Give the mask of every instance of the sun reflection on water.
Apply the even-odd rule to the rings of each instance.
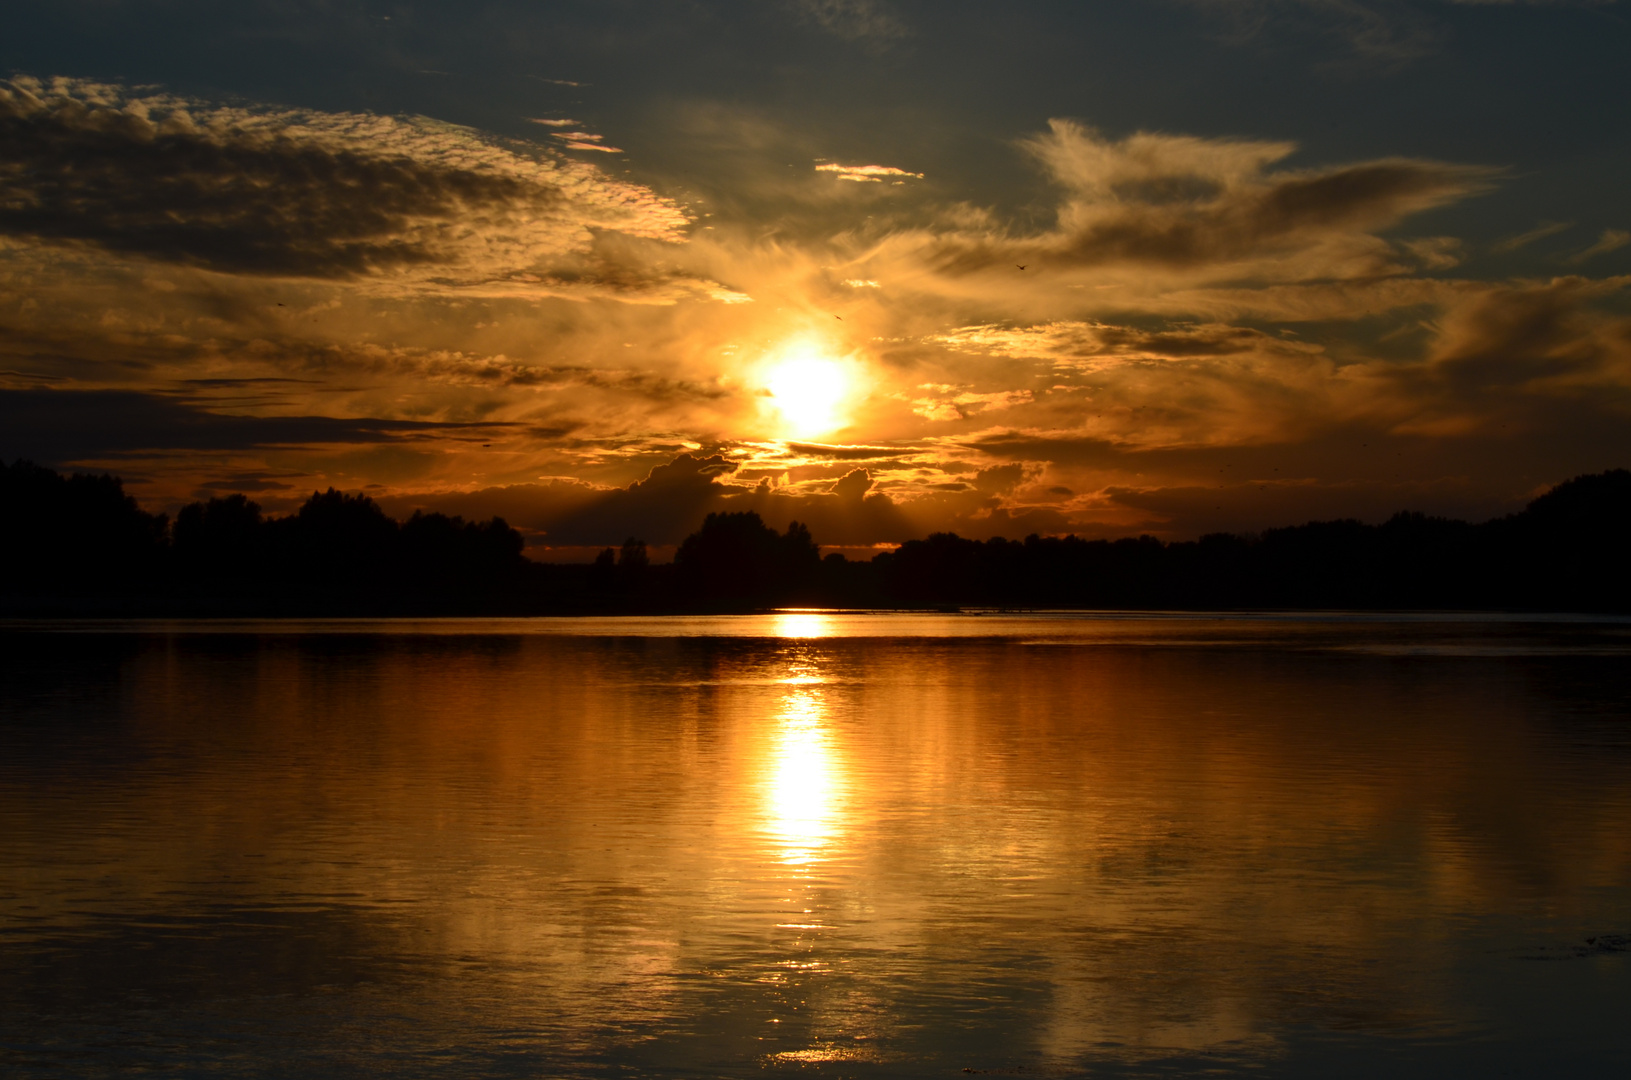
[[[833,634],[835,620],[829,615],[817,612],[797,611],[782,611],[774,616],[773,635],[780,638],[805,639],[829,637]]]
[[[768,832],[780,848],[783,862],[800,865],[815,860],[838,835],[840,777],[826,715],[824,679],[807,665],[797,665],[783,681],[786,687],[777,705],[771,753],[767,771]]]

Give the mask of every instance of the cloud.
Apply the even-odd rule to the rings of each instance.
[[[979,470],[976,474],[973,486],[977,490],[990,495],[1002,495],[1010,493],[1027,478],[1027,468],[1024,464],[1015,463],[999,466],[992,466]]]
[[[1568,230],[1573,227],[1573,223],[1559,222],[1542,222],[1535,228],[1507,238],[1491,246],[1492,251],[1501,254],[1514,252],[1534,242]]]
[[[553,524],[549,531],[550,543],[573,545],[615,543],[630,535],[658,545],[674,544],[701,525],[702,518],[730,492],[718,479],[734,473],[739,466],[719,455],[703,456],[683,453],[667,464],[654,467],[646,478],[623,489],[612,491]]]
[[[877,461],[898,458],[912,451],[911,447],[875,446],[835,446],[794,441],[784,444],[788,452],[807,457],[840,461]]]
[[[1198,8],[1218,19],[1225,28],[1224,37],[1237,45],[1271,36],[1276,31],[1310,32],[1339,40],[1354,59],[1369,65],[1393,66],[1431,54],[1443,34],[1443,28],[1426,11],[1395,0],[1184,0],[1189,6]]]
[[[1487,189],[1497,173],[1486,168],[1395,157],[1301,170],[1279,167],[1296,149],[1295,144],[1140,133],[1115,141],[1072,121],[1053,120],[1048,133],[1022,141],[1062,191],[1053,228],[1021,235],[974,213],[939,228],[897,232],[844,268],[845,276],[878,281],[886,290],[900,281],[973,299],[1000,297],[1022,309],[1164,306],[1174,290],[1229,284],[1257,289],[1278,284],[1373,281],[1451,265],[1458,259],[1456,240],[1440,237],[1388,239],[1383,236],[1410,216]],[[1070,290],[1114,290],[1099,297]]]
[[[916,534],[917,526],[906,519],[888,496],[867,492],[871,484],[863,470],[853,470],[826,492],[783,492],[765,483],[747,485],[731,481],[739,466],[723,455],[685,453],[652,468],[646,477],[623,487],[601,487],[564,481],[489,489],[466,493],[429,493],[385,497],[380,501],[390,512],[404,514],[416,509],[432,509],[479,518],[497,513],[528,533],[541,558],[552,548],[589,549],[617,544],[631,536],[663,548],[674,546],[699,527],[708,512],[754,511],[779,530],[795,519],[809,524],[820,542],[836,545],[900,542]]]
[[[1034,398],[1030,390],[1017,390],[977,393],[957,386],[940,384],[929,384],[917,388],[929,394],[911,399],[912,412],[929,420],[961,420],[1029,402]]]
[[[1430,415],[1442,417],[1446,411],[1477,414],[1490,408],[1492,397],[1590,395],[1596,408],[1631,408],[1631,319],[1595,311],[1590,303],[1622,291],[1631,279],[1597,281],[1567,276],[1542,284],[1491,287],[1451,308],[1443,318],[1427,365],[1400,374],[1418,394],[1437,387]]]
[[[1597,242],[1569,259],[1570,264],[1579,265],[1597,256],[1618,250],[1631,243],[1631,232],[1609,228],[1603,232]]]
[[[296,486],[285,481],[306,478],[304,473],[272,474],[247,471],[233,473],[230,478],[207,481],[198,486],[201,499],[228,493],[258,493],[295,490]]]
[[[1378,524],[1401,510],[1430,510],[1436,514],[1468,520],[1481,520],[1520,508],[1523,500],[1515,496],[1504,498],[1461,477],[1438,477],[1416,480],[1345,479],[1323,484],[1300,479],[1237,482],[1206,485],[1178,483],[1161,487],[1113,486],[1099,493],[1107,512],[1124,514],[1129,525],[1124,531],[1193,537],[1212,532],[1252,533],[1319,520],[1356,519]]]
[[[1323,169],[1271,170],[1296,149],[1292,143],[1211,139],[1142,133],[1114,142],[1072,121],[1053,120],[1049,133],[1024,142],[1066,193],[1053,234],[996,245],[947,244],[938,261],[950,272],[967,271],[1016,262],[1061,268],[1123,264],[1234,275],[1246,271],[1270,278],[1312,277],[1322,269],[1345,276],[1381,272],[1393,258],[1390,249],[1373,235],[1406,217],[1483,189],[1492,175],[1488,169],[1406,159],[1385,159]]]
[[[836,36],[847,40],[883,43],[910,35],[908,27],[879,0],[792,0],[792,6],[801,18]]]
[[[453,286],[539,280],[557,261],[589,251],[598,230],[659,240],[679,240],[688,218],[677,205],[649,191],[528,144],[500,142],[467,129],[419,118],[222,107],[169,96],[135,94],[118,87],[61,79],[45,82],[20,76],[0,88],[0,234],[57,244],[88,245],[122,255],[245,275],[407,281]]]
[[[847,502],[857,502],[863,499],[874,483],[867,470],[857,468],[845,474],[832,486],[832,494]]]
[[[1150,361],[1227,356],[1263,350],[1285,353],[1320,352],[1319,348],[1271,336],[1257,329],[1226,324],[1180,324],[1160,331],[1082,321],[1058,321],[1040,325],[1010,327],[994,324],[961,328],[934,339],[952,348],[1006,358],[1032,358],[1052,361],[1056,367],[1085,370],[1131,361]]]
[[[559,521],[608,496],[608,489],[570,478],[551,478],[543,482],[515,484],[460,491],[389,493],[375,497],[387,513],[400,519],[408,518],[414,511],[437,512],[478,520],[499,516],[522,532],[531,547],[542,549],[552,545],[550,532]],[[597,547],[620,543],[624,536],[589,541]]]
[[[947,529],[977,536],[1151,529],[1176,537],[1212,520],[1224,462],[1250,460],[1268,471],[1307,461],[1306,486],[1282,485],[1273,507],[1336,507],[1371,438],[1408,444],[1424,476],[1495,476],[1513,488],[1620,463],[1631,338],[1609,286],[1584,282],[1491,284],[1436,275],[1458,257],[1453,239],[1399,235],[1410,215],[1480,191],[1491,171],[1402,158],[1294,168],[1292,143],[1142,134],[1116,140],[1064,120],[1023,145],[1057,186],[1056,220],[1025,228],[977,205],[945,205],[901,168],[825,163],[820,145],[752,126],[727,110],[685,136],[723,192],[695,196],[712,216],[687,239],[674,218],[633,216],[629,229],[588,224],[573,176],[624,191],[591,166],[425,121],[203,107],[138,96],[71,84],[18,124],[44,141],[0,165],[0,181],[78,228],[0,236],[0,359],[16,392],[59,395],[12,400],[0,410],[0,449],[60,461],[108,461],[145,480],[144,498],[173,499],[243,486],[278,513],[310,486],[366,487],[392,506],[511,518],[538,548],[584,550],[634,537],[672,546],[713,510],[756,510],[775,526],[806,520],[822,543],[865,546]],[[851,366],[861,378],[844,428],[796,443],[761,393],[765,362],[794,340]],[[390,175],[382,225],[323,239],[281,226],[309,203],[339,213],[370,168]],[[1504,423],[1527,424],[1557,470],[1532,479],[1488,442]],[[169,138],[178,112],[182,188],[208,198],[178,203],[144,142]],[[327,163],[283,194],[262,192],[270,164],[309,160]],[[415,246],[425,262],[338,258],[343,247]],[[543,143],[603,140],[563,121]],[[527,239],[517,208],[543,208],[542,238]],[[87,177],[68,176],[74,139],[91,148]],[[132,161],[130,193],[113,191],[113,160]],[[834,182],[847,169],[880,182]],[[242,245],[216,256],[208,238]]]
[[[813,488],[779,488],[764,480],[751,487],[733,480],[737,467],[724,455],[705,456],[690,454],[658,467],[644,480],[610,493],[555,521],[548,530],[548,542],[572,545],[610,544],[630,535],[664,546],[677,543],[700,525],[708,511],[754,511],[779,530],[795,519],[808,525],[818,542],[829,545],[859,547],[900,542],[935,531],[953,530],[984,537],[1005,531],[1012,536],[1021,524],[1050,529],[1064,520],[1053,511],[1046,522],[1029,515],[1032,507],[1000,508],[1001,496],[1030,474],[1030,467],[1003,465],[977,473],[973,482],[921,486],[905,501],[884,492],[869,470],[851,468]]]
[[[512,426],[507,424],[449,423],[395,419],[300,416],[265,417],[215,413],[187,400],[136,391],[39,389],[0,389],[0,457],[27,457],[54,464],[158,451],[205,451],[343,444],[403,444],[450,435],[466,439]]]
[[[857,182],[881,182],[887,178],[898,183],[908,179],[922,179],[925,174],[910,172],[896,167],[876,165],[844,165],[836,163],[824,163],[815,165],[815,171],[833,173],[838,180]]]
[[[596,151],[612,153],[625,153],[620,148],[605,144],[603,135],[580,131],[568,132],[552,133],[552,137],[565,143],[565,149]]]

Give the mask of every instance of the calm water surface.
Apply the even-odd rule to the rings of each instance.
[[[1566,621],[786,615],[741,618],[396,622],[40,624],[0,626],[0,1074],[20,1078],[131,1075],[238,1077],[961,1076],[966,1070],[1047,1075],[1627,1076],[1631,1050],[1631,623]]]

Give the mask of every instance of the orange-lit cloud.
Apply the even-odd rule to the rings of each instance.
[[[908,179],[922,179],[925,174],[912,172],[891,166],[871,165],[844,165],[836,163],[822,163],[815,166],[817,172],[832,173],[837,180],[856,182],[882,182],[886,180],[898,182]]]
[[[1368,513],[1411,505],[1493,514],[1565,474],[1622,464],[1631,399],[1631,323],[1624,278],[1505,281],[1462,276],[1467,249],[1441,229],[1411,231],[1415,217],[1496,186],[1495,169],[1402,157],[1298,166],[1292,143],[1145,133],[1114,139],[1067,120],[1016,144],[1053,187],[1053,212],[1030,225],[935,189],[899,166],[808,164],[821,150],[753,114],[676,106],[675,127],[724,164],[690,203],[562,154],[559,145],[608,146],[573,120],[540,120],[539,142],[509,141],[423,119],[223,106],[97,84],[20,79],[0,90],[0,288],[0,453],[120,471],[156,506],[240,487],[279,511],[326,484],[374,493],[390,504],[504,513],[542,548],[579,548],[634,536],[670,545],[711,508],[755,508],[775,522],[809,521],[822,542],[865,546],[946,528],[975,535],[1264,527],[1353,504]],[[1532,226],[1507,242],[1513,251],[1561,230]],[[1607,258],[1619,243],[1607,234],[1591,252]]]

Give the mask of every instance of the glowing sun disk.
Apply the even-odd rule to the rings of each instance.
[[[769,370],[765,378],[765,385],[775,406],[789,426],[799,434],[818,434],[840,426],[839,407],[850,390],[850,379],[844,365],[837,361],[814,353],[801,351],[788,356]]]

